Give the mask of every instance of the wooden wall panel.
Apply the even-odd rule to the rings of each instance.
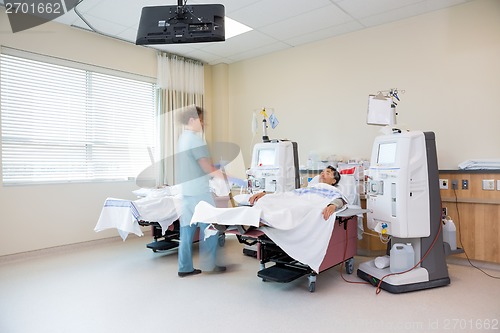
[[[440,172],[440,179],[449,179],[449,188],[441,190],[442,205],[447,208],[448,214],[454,222],[457,228],[457,246],[464,248],[470,259],[500,263],[500,191],[496,189],[496,181],[500,179],[500,173],[448,173]],[[482,190],[482,179],[491,179],[495,180],[495,190]],[[469,190],[462,189],[462,179],[467,179],[469,182]],[[458,180],[458,189],[454,190],[451,185],[453,179]],[[465,254],[460,256],[465,258]]]

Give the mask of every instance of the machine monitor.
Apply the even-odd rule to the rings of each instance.
[[[262,148],[257,151],[257,160],[256,165],[259,166],[265,166],[263,167],[270,166],[274,166],[277,160],[277,150],[274,148]]]
[[[394,164],[396,160],[396,153],[397,143],[395,142],[385,142],[379,144],[378,151],[377,160],[377,164]]]
[[[289,191],[294,189],[300,187],[297,144],[289,141],[275,141],[271,142],[259,143],[255,145],[253,150],[251,166],[248,171],[249,189],[253,192],[265,191],[268,192],[278,192]]]
[[[157,6],[145,7],[142,10],[136,41],[136,45],[187,43],[212,42],[225,41],[225,9],[223,5],[217,4],[211,4],[183,5],[181,0],[178,5]]]

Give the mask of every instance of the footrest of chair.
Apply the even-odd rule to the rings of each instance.
[[[259,271],[257,275],[265,281],[272,281],[276,282],[287,283],[292,281],[309,273],[306,270],[298,268],[287,266],[275,265],[270,267],[269,267]]]
[[[172,249],[178,247],[179,243],[177,242],[166,240],[159,240],[161,241],[157,241],[147,244],[147,248],[151,249],[154,251],[163,251]]]

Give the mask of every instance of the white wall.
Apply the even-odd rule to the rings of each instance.
[[[131,191],[137,188],[134,182],[121,182],[117,183],[92,183],[26,186],[0,186],[0,255],[4,255],[109,237],[118,235],[115,230],[96,233],[93,230],[106,197],[133,198]],[[153,50],[101,36],[96,34],[50,22],[35,28],[13,34],[8,23],[7,15],[1,10],[0,15],[0,45],[18,49],[142,75],[156,78],[156,54]]]
[[[500,131],[495,129],[499,122],[500,54],[500,0],[478,0],[465,5],[378,27],[234,64],[206,68],[207,109],[212,123],[206,137],[219,141],[227,140],[240,144],[248,163],[252,145],[250,125],[252,111],[264,106],[275,108],[281,124],[269,134],[275,138],[288,138],[298,141],[303,164],[309,151],[358,158],[368,158],[378,128],[365,125],[367,94],[394,87],[406,90],[399,107],[399,122],[408,124],[411,128],[436,131],[440,169],[453,169],[460,162],[468,158],[500,157]],[[133,199],[131,191],[136,188],[133,182],[101,183],[7,187],[0,186],[0,255],[4,255],[115,236],[115,230],[96,234],[93,230],[106,196]],[[152,50],[51,22],[23,32],[12,33],[5,13],[0,12],[0,45],[152,77],[156,76],[156,53]]]
[[[367,95],[391,88],[405,89],[398,107],[398,122],[409,129],[432,131],[436,133],[440,169],[456,169],[459,162],[474,158],[500,158],[500,132],[497,128],[500,121],[500,0],[479,0],[470,3],[400,21],[229,65],[229,139],[241,146],[248,165],[252,146],[260,137],[252,140],[250,125],[252,111],[262,107],[274,108],[280,122],[276,130],[269,130],[270,138],[287,138],[299,142],[300,164],[305,164],[309,150],[313,150],[323,155],[334,154],[348,158],[369,158],[373,139],[378,133],[379,127],[366,125]]]

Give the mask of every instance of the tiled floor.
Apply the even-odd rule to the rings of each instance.
[[[229,271],[222,274],[203,274],[180,279],[177,275],[177,253],[154,253],[144,247],[151,239],[132,237],[125,242],[115,239],[28,254],[0,258],[0,333],[30,333],[171,332],[392,332],[443,332],[500,331],[500,281],[488,277],[474,268],[456,262],[448,264],[451,286],[396,295],[383,291],[377,295],[373,286],[345,283],[336,267],[322,273],[318,277],[314,294],[308,291],[307,278],[300,278],[288,284],[261,281],[256,275],[259,266],[256,259],[242,255],[242,247],[233,236],[228,236],[223,251]],[[489,273],[500,277],[498,266],[490,265]],[[343,273],[344,278],[353,281],[361,281],[356,276]],[[356,265],[369,258],[356,257]]]

